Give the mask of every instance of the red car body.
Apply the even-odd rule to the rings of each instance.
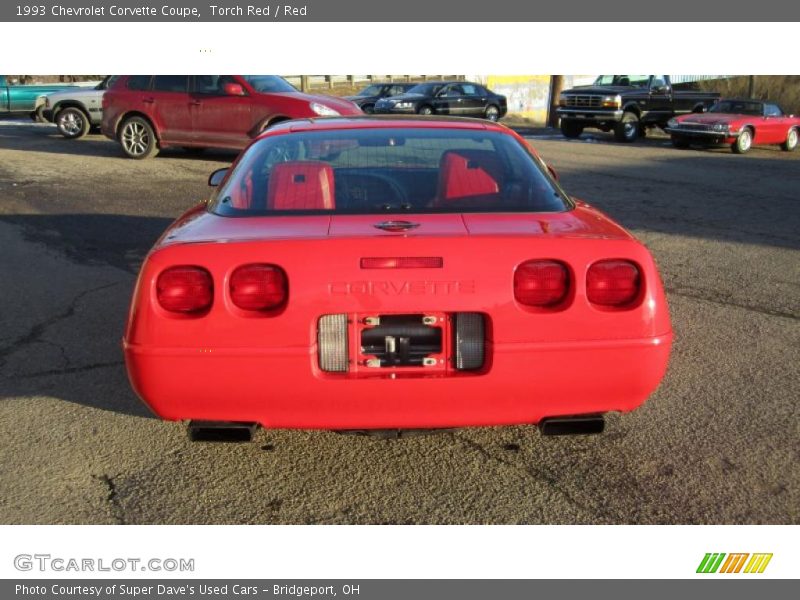
[[[564,211],[485,212],[461,205],[432,212],[341,213],[331,209],[333,188],[338,201],[347,185],[348,169],[293,160],[272,168],[267,195],[284,207],[315,206],[307,215],[291,209],[279,215],[222,216],[216,210],[236,214],[236,191],[253,188],[247,165],[262,145],[296,137],[324,135],[329,145],[357,132],[388,136],[381,151],[391,152],[399,136],[437,135],[484,136],[520,148],[552,193],[563,194],[539,157],[519,135],[500,125],[456,119],[361,118],[290,122],[271,128],[237,159],[215,201],[190,209],[167,230],[144,261],[135,290],[123,342],[127,368],[134,390],[162,419],[252,422],[274,428],[374,429],[536,424],[547,418],[633,410],[658,387],[667,366],[672,337],[668,308],[656,266],[647,248],[602,212],[564,196]],[[459,150],[445,150],[439,160],[438,205],[492,190],[490,156],[474,152],[460,163]],[[202,310],[192,315],[170,312],[167,278],[187,266],[207,272]],[[596,264],[613,269],[625,264],[637,270],[635,289],[624,306],[597,305],[588,299],[587,285],[597,300]],[[243,266],[255,263],[266,270],[263,291],[279,294],[266,310],[256,310],[240,297]],[[403,331],[418,331],[426,318],[441,343],[424,348],[425,359],[403,362],[390,346],[403,343]],[[561,296],[543,305],[531,305],[561,284]],[[312,186],[317,198],[291,193],[290,186]],[[389,170],[360,181],[377,185]],[[434,339],[425,330],[415,352]],[[345,140],[332,156],[352,143]],[[411,179],[424,179],[421,169]]]
[[[300,93],[278,76],[227,76],[122,76],[104,93],[102,131],[109,138],[121,141],[121,130],[126,120],[134,116],[144,117],[151,126],[159,148],[174,146],[186,147],[242,149],[267,126],[284,120],[329,115],[362,115],[361,109],[351,101],[340,98]],[[259,77],[269,79],[275,89],[283,90],[273,93],[259,91],[254,83]]]
[[[800,118],[793,115],[788,115],[774,102],[751,99],[721,99],[708,112],[683,115],[670,121],[666,130],[671,136],[673,143],[680,148],[694,143],[708,145],[729,145],[735,153],[744,153],[750,150],[753,145],[780,145],[785,151],[792,151],[796,149],[800,132]]]

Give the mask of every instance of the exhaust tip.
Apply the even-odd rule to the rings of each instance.
[[[190,421],[188,428],[189,439],[194,442],[225,442],[240,443],[252,441],[254,435],[258,427],[258,423],[244,422]]]
[[[565,417],[554,417],[542,419],[539,424],[539,428],[542,434],[550,436],[559,435],[588,435],[599,434],[604,431],[605,421],[603,415],[583,415],[585,416]]]

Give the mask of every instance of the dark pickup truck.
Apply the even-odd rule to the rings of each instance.
[[[695,112],[703,112],[719,98],[719,93],[675,90],[668,75],[600,75],[592,85],[565,90],[560,95],[558,112],[562,134],[567,138],[577,138],[587,128],[596,128],[606,132],[613,131],[615,139],[622,142],[632,142],[645,133],[648,127],[665,127],[669,119],[677,115]]]

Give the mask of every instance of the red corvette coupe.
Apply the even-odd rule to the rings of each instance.
[[[684,115],[670,120],[665,130],[670,134],[673,145],[680,148],[685,148],[692,144],[713,145],[729,145],[736,154],[747,153],[755,144],[779,144],[784,151],[792,151],[797,148],[800,131],[800,118],[793,115],[786,115],[778,105],[772,102],[749,99],[724,99],[712,106],[707,113]]]
[[[129,378],[140,397],[163,419],[189,420],[192,438],[249,439],[257,424],[272,428],[318,428],[367,432],[538,423],[545,434],[602,432],[604,412],[634,410],[656,389],[666,371],[672,336],[668,309],[656,265],[646,247],[604,214],[562,191],[552,172],[520,136],[501,125],[458,119],[360,117],[294,121],[273,126],[250,145],[230,168],[213,173],[208,183],[220,186],[209,201],[189,210],[166,231],[144,261],[135,290],[123,343]]]

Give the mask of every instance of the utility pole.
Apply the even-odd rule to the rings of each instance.
[[[550,85],[550,103],[548,115],[548,125],[552,127],[557,127],[558,125],[559,118],[556,110],[558,106],[559,97],[563,89],[563,85],[564,75],[552,75]]]

